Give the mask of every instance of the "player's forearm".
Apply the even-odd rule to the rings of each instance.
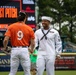
[[[34,51],[35,45],[34,41],[33,44],[32,42],[30,46],[32,51],[33,49]]]
[[[33,52],[35,47],[35,43],[34,39],[31,39],[31,42],[30,47],[29,47],[31,52]]]
[[[4,40],[3,43],[4,48],[6,48],[8,43],[8,40]]]
[[[6,36],[3,41],[3,47],[6,48],[8,43],[9,37]]]

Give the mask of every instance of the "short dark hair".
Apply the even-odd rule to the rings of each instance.
[[[24,12],[20,11],[17,18],[18,21],[24,21],[25,17],[27,20],[28,14],[25,12]]]

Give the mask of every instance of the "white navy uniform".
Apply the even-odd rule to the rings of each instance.
[[[47,35],[46,36],[47,38],[46,40],[45,37],[41,40],[41,39],[44,35],[41,29],[38,29],[35,33],[35,38],[36,46],[38,46],[38,40],[39,42],[39,46],[37,60],[37,75],[43,75],[43,72],[46,67],[46,71],[47,75],[54,75],[54,66],[56,55],[60,55],[62,50],[62,42],[59,34],[58,31],[52,28],[51,28]],[[46,35],[47,32],[49,30],[44,30],[43,28],[43,30]]]

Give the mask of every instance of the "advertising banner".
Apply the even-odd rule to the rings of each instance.
[[[55,65],[55,69],[58,70],[76,70],[76,54],[74,55],[65,55],[65,54],[61,56],[60,60],[56,60]],[[10,69],[10,56],[8,55],[6,55],[2,53],[0,53],[0,71],[9,71]],[[22,71],[23,70],[21,65],[19,65],[18,71]]]
[[[0,24],[9,24],[15,22],[16,22],[17,15],[20,10],[20,0],[5,0],[7,1],[4,0],[2,1],[0,1]]]
[[[6,55],[2,53],[0,53],[0,71],[9,71],[10,69],[10,56],[8,55]],[[22,71],[23,70],[21,65],[19,65],[18,71]]]
[[[11,69],[10,68],[9,62],[10,64],[9,56],[0,56],[0,71],[5,71],[3,70],[7,71]]]
[[[57,69],[58,71],[58,69],[62,70],[63,69],[68,70],[75,69],[76,71],[76,53],[69,53],[71,54],[67,53],[65,53],[61,56],[60,60],[56,60],[55,65],[55,69]]]
[[[36,22],[35,17],[35,0],[5,0],[7,1],[4,0],[2,1],[0,1],[0,23],[1,25],[6,24],[11,25],[9,24],[13,23],[17,21],[16,19],[19,11],[24,11],[28,13],[27,25],[31,26],[33,29],[34,31],[36,27],[36,23],[34,22]]]

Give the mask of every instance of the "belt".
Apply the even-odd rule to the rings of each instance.
[[[11,46],[14,48],[27,48],[29,46]]]

